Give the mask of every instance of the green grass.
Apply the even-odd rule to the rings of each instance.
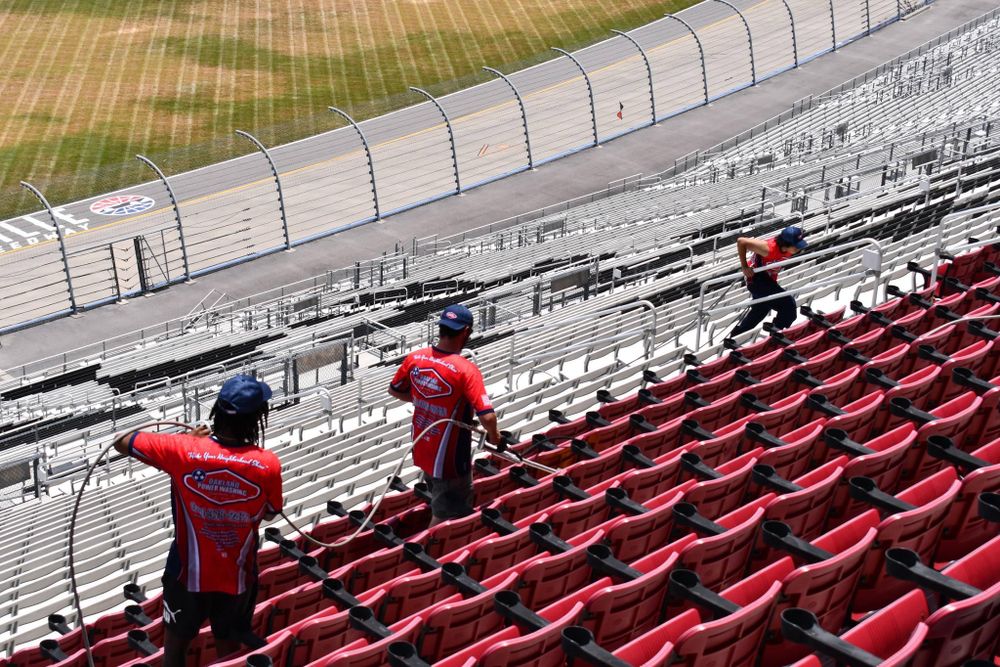
[[[235,129],[251,130],[268,143],[286,142],[335,127],[339,121],[324,109],[334,103],[361,120],[416,101],[407,86],[417,85],[441,95],[485,80],[480,68],[487,64],[508,71],[552,57],[550,45],[571,49],[608,37],[610,28],[629,29],[693,4],[698,0],[460,0],[256,0],[7,0],[0,8],[0,100],[0,218],[36,207],[17,188],[19,180],[29,180],[44,188],[55,203],[104,192],[148,178],[132,158],[137,152],[155,156],[169,174],[247,152],[248,146],[232,136]]]

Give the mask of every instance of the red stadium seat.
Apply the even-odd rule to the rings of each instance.
[[[439,660],[477,642],[485,637],[493,635],[503,628],[503,617],[493,612],[493,595],[500,590],[513,590],[519,577],[515,571],[503,576],[495,578],[489,590],[470,598],[442,603],[420,612],[416,618],[422,619],[416,644],[419,655],[431,662]]]
[[[524,635],[512,624],[493,635],[435,663],[434,667],[554,667],[565,664],[561,645],[561,634],[564,629],[576,623],[584,607],[581,601],[560,601],[538,612],[550,624],[542,629]]]
[[[995,440],[972,452],[973,456],[989,464],[967,473],[962,480],[961,487],[948,513],[936,557],[938,561],[948,561],[959,558],[998,534],[996,526],[989,523],[978,514],[978,495],[985,491],[1000,492],[1000,440]]]
[[[622,517],[610,522],[605,528],[606,535],[605,542],[612,550],[616,557],[625,562],[631,562],[667,544],[674,526],[674,507],[683,497],[683,486],[675,490],[667,492],[645,503],[650,512],[635,516]]]
[[[778,474],[787,479],[792,479],[801,475],[808,469],[813,450],[824,429],[825,419],[821,418],[783,434],[774,434],[787,444],[775,447],[765,447],[764,451],[758,456],[758,463],[772,466]]]
[[[723,534],[707,537],[700,537],[690,534],[674,543],[680,551],[680,566],[697,572],[704,586],[716,590],[735,583],[744,575],[767,504],[775,497],[771,493],[717,519],[716,523],[727,529]]]
[[[766,506],[764,519],[780,521],[788,525],[796,536],[809,541],[823,532],[836,489],[842,477],[844,463],[848,460],[846,456],[841,456],[794,480],[793,483],[800,486],[802,490],[778,495]],[[774,558],[768,556],[764,543],[758,540],[757,551],[765,556],[765,561],[768,562]],[[761,560],[755,557],[755,563],[760,564]]]
[[[614,655],[635,667],[660,667],[664,665],[683,665],[687,667],[701,667],[707,665],[724,665],[732,667],[753,667],[757,661],[760,645],[766,631],[772,608],[776,602],[780,584],[775,582],[763,590],[752,590],[748,587],[732,591],[722,590],[720,595],[741,606],[740,610],[717,620],[703,621],[697,610],[689,610],[672,618],[666,622],[614,651]]]
[[[850,458],[844,465],[844,470],[831,505],[831,519],[840,520],[853,518],[871,506],[849,497],[848,480],[854,477],[862,476],[872,479],[881,490],[891,493],[897,491],[902,470],[901,465],[908,449],[916,441],[917,433],[911,423],[905,423],[862,444],[873,453]]]
[[[347,610],[340,610],[332,607],[288,628],[287,630],[295,636],[295,641],[290,650],[289,663],[295,665],[303,665],[321,658],[343,647],[357,639],[359,633],[351,627]],[[381,591],[372,595],[361,598],[369,608],[377,609],[385,598],[385,593]],[[461,596],[455,595],[453,600],[459,600]]]
[[[910,584],[888,577],[884,571],[884,551],[893,547],[909,548],[918,553],[925,562],[932,562],[944,525],[944,520],[961,486],[953,468],[949,467],[908,488],[896,495],[897,499],[915,506],[913,510],[893,514],[881,521],[876,521],[872,514],[867,512],[848,522],[877,527],[878,548],[870,550],[866,559],[860,584],[855,597],[853,608],[856,612],[868,611],[878,608],[912,588]]]
[[[720,478],[698,482],[685,493],[684,501],[696,505],[701,514],[713,519],[733,510],[741,505],[749,487],[753,466],[757,464],[757,457],[762,451],[759,447],[720,466],[715,470],[721,474]]]
[[[791,607],[804,608],[816,614],[822,628],[836,633],[848,618],[850,603],[861,574],[861,569],[868,551],[872,548],[876,535],[876,529],[857,526],[833,531],[811,541],[812,545],[831,554],[830,558],[798,567],[791,558],[785,556],[733,586],[737,588],[750,585],[760,587],[764,583],[781,582],[781,592],[770,622],[770,631],[765,639],[761,667],[775,667],[786,664],[804,655],[808,650],[783,640],[780,634],[780,612]]]
[[[244,667],[247,663],[247,659],[251,656],[265,656],[271,659],[273,665],[281,665],[286,662],[293,640],[292,634],[288,632],[281,632],[276,637],[269,640],[267,646],[247,652],[242,652],[236,657],[230,657],[210,663],[214,667]]]
[[[341,649],[316,661],[309,663],[308,667],[380,667],[386,664],[386,652],[390,644],[397,642],[411,642],[417,637],[421,623],[421,618],[417,617],[390,627],[393,633],[390,637],[376,641],[369,641],[365,639],[359,639],[345,646]],[[227,667],[239,667],[235,664]]]

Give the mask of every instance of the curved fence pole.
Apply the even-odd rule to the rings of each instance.
[[[865,0],[865,7],[866,29],[866,36],[870,36],[872,31],[871,23],[870,6],[870,0]]]
[[[281,181],[275,164],[267,148],[256,137],[249,133],[241,130],[234,130],[237,135],[247,139],[257,147],[267,160],[275,180],[277,190],[279,207],[283,229],[286,250],[292,250]]]
[[[191,275],[186,246],[178,203],[174,191],[167,178],[157,165],[143,155],[136,155],[136,158],[151,169],[163,183],[171,200],[174,209],[181,248],[185,277],[186,281],[191,281]]]
[[[651,116],[653,125],[657,122],[657,118],[655,104],[655,96],[653,82],[653,76],[651,66],[647,55],[645,51],[635,39],[623,31],[612,29],[611,32],[624,38],[631,42],[636,47],[643,59],[647,70],[650,91],[651,111]]]
[[[593,145],[596,146],[599,144],[597,124],[595,100],[593,90],[589,76],[582,64],[570,53],[562,49],[555,47],[550,47],[555,51],[569,58],[577,67],[583,76],[587,86],[590,103],[592,119],[594,141]]]
[[[784,5],[789,16],[791,32],[793,52],[794,64],[795,69],[799,67],[799,59],[797,47],[797,41],[796,28],[794,16],[790,6],[786,0],[781,0]]]
[[[503,80],[509,87],[513,93],[517,101],[520,108],[525,138],[525,142],[529,169],[534,169],[533,157],[531,148],[525,104],[518,90],[511,80],[505,75],[499,71],[493,68],[484,66],[483,70]]]
[[[694,39],[698,48],[700,55],[703,77],[704,100],[706,105],[709,104],[709,97],[707,79],[707,69],[704,50],[701,41],[696,32],[688,22],[677,15],[673,14],[665,14],[666,18],[674,19],[682,24],[690,33]]]
[[[902,2],[902,0],[896,0],[897,10],[897,20],[901,20],[903,15]]]
[[[79,312],[72,281],[65,242],[65,239],[58,221],[50,204],[43,194],[35,187],[27,182],[21,180],[20,185],[31,192],[38,200],[46,210],[55,229],[57,237],[68,289],[71,312],[75,314]]]
[[[365,134],[356,121],[348,114],[344,111],[330,105],[329,110],[339,115],[343,118],[353,127],[361,141],[367,157],[369,171],[371,184],[375,217],[378,222],[382,220],[374,170],[373,157]]]
[[[752,85],[756,85],[757,81],[753,41],[749,24],[744,15],[737,7],[727,0],[714,0],[725,5],[735,12],[739,16],[745,27],[747,33],[750,59],[752,79]]]
[[[834,0],[829,0],[829,4],[831,24],[832,44],[832,50],[835,51],[837,50],[837,41],[835,20],[834,7]]]
[[[441,114],[444,119],[449,135],[451,146],[453,161],[456,186],[456,193],[460,194],[462,190],[459,173],[456,144],[452,126],[450,119],[446,112],[439,102],[431,95],[423,89],[411,86],[409,89],[425,97],[433,103]]]

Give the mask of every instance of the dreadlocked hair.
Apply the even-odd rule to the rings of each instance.
[[[218,409],[218,405],[213,406],[209,416],[213,423],[213,433],[220,434],[223,438],[237,441],[243,445],[256,445],[263,448],[263,435],[267,426],[269,407],[266,402],[258,412],[249,414],[230,414]]]

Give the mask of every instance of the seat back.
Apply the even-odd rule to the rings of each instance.
[[[769,589],[755,600],[743,606],[739,610],[720,619],[702,623],[684,632],[678,639],[674,648],[675,663],[693,667],[701,667],[705,665],[728,665],[734,667],[750,667],[756,663],[761,643],[767,630],[770,617],[781,587],[781,583],[775,582]]]
[[[757,464],[757,456],[762,450],[758,448],[719,466],[716,470],[722,474],[720,478],[698,482],[685,493],[685,501],[696,505],[702,515],[714,519],[738,507],[742,503],[750,483],[753,466]]]
[[[969,473],[963,478],[961,488],[947,515],[937,555],[939,561],[954,560],[968,553],[996,535],[997,531],[996,526],[981,517],[978,510],[978,495],[985,491],[1000,492],[1000,439],[982,447],[972,454],[978,458],[994,462],[992,465],[977,469]]]
[[[500,630],[504,624],[503,618],[493,611],[493,596],[498,590],[513,590],[518,577],[517,573],[512,573],[496,582],[488,591],[467,599],[443,603],[423,612],[418,616],[424,620],[419,627],[419,635],[415,642],[419,655],[429,662],[439,660]]]
[[[681,567],[693,570],[700,576],[703,585],[713,590],[718,590],[734,583],[744,575],[756,537],[759,526],[763,518],[766,505],[774,498],[773,494],[769,494],[717,519],[717,523],[727,528],[726,532],[715,536],[698,538],[683,548],[680,558]]]
[[[863,476],[873,479],[881,490],[891,493],[897,489],[902,470],[901,466],[908,450],[916,440],[917,430],[909,423],[904,423],[862,444],[875,452],[849,459],[844,466],[844,470],[831,505],[831,518],[849,519],[868,509],[868,505],[850,497],[848,483],[852,477]]]
[[[657,549],[668,542],[674,525],[673,507],[683,498],[683,490],[678,490],[663,494],[647,504],[649,512],[635,516],[621,517],[611,522],[605,528],[605,542],[612,550],[616,557],[625,562],[630,562]]]
[[[824,428],[825,419],[820,418],[780,436],[787,444],[783,446],[765,449],[758,457],[758,463],[772,466],[778,474],[787,479],[793,479],[803,474],[808,469],[813,449]]]

